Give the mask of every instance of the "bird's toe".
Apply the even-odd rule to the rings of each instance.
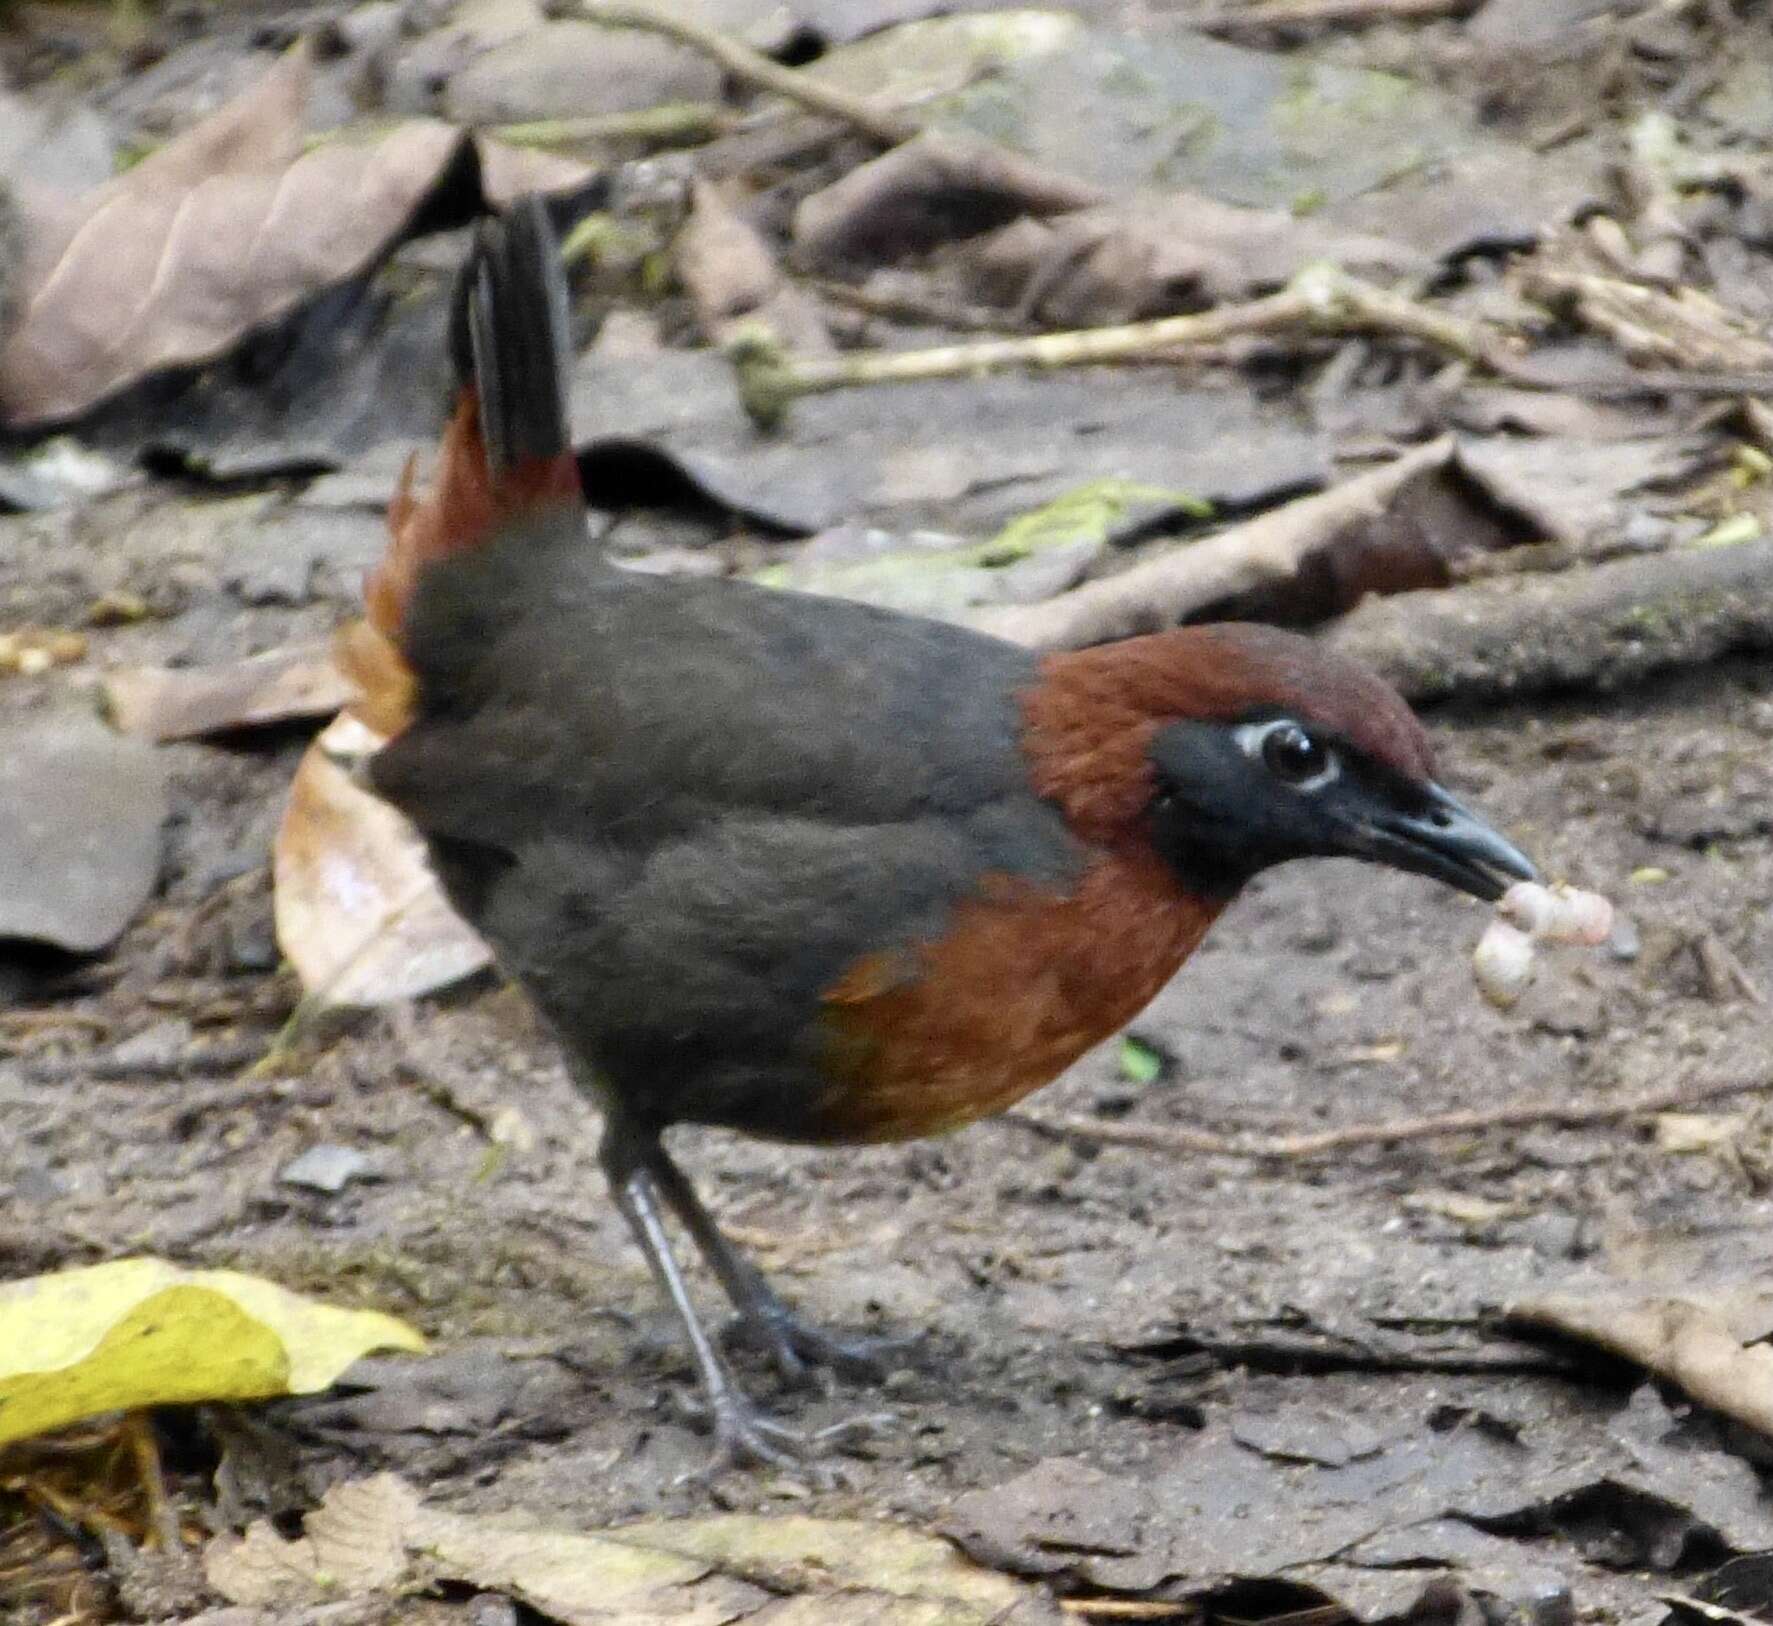
[[[838,1488],[842,1482],[839,1471],[820,1458],[889,1429],[898,1420],[894,1414],[882,1411],[854,1416],[810,1432],[802,1432],[775,1419],[744,1395],[732,1391],[714,1404],[710,1417],[714,1439],[713,1449],[705,1465],[682,1476],[682,1480],[706,1483],[731,1470],[770,1468],[791,1470],[811,1480],[818,1489]]]
[[[785,1312],[736,1317],[729,1330],[736,1339],[765,1351],[785,1382],[798,1387],[807,1384],[814,1370],[827,1371],[857,1382],[880,1384],[917,1349],[920,1341],[911,1337],[888,1337],[834,1334]]]

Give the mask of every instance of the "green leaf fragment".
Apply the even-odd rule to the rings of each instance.
[[[1119,1056],[1119,1073],[1125,1080],[1140,1084],[1151,1084],[1161,1076],[1166,1060],[1161,1052],[1144,1041],[1130,1035],[1121,1038]]]

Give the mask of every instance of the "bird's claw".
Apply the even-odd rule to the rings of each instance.
[[[768,1416],[743,1394],[731,1390],[715,1399],[711,1411],[715,1444],[709,1460],[700,1468],[681,1476],[679,1482],[707,1483],[731,1469],[760,1468],[792,1469],[808,1476],[819,1489],[836,1488],[841,1481],[837,1470],[816,1461],[827,1449],[876,1433],[897,1420],[888,1412],[859,1415],[808,1433],[797,1431]]]
[[[812,1369],[824,1370],[863,1383],[883,1383],[899,1357],[917,1348],[917,1339],[909,1337],[841,1337],[804,1322],[785,1310],[736,1317],[730,1330],[739,1340],[764,1350],[785,1382],[804,1386]]]

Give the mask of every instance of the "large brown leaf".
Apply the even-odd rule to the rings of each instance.
[[[304,153],[303,128],[312,68],[305,48],[298,46],[248,91],[123,175],[78,198],[20,186],[26,243],[19,318],[0,350],[0,424],[14,430],[65,421],[155,370],[205,361],[318,291],[362,271],[395,239],[462,149],[463,133],[431,120],[403,124],[364,146],[338,140]]]

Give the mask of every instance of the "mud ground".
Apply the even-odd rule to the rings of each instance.
[[[760,1365],[738,1358],[756,1392],[810,1430],[884,1406],[891,1425],[840,1457],[837,1487],[782,1473],[725,1476],[711,1493],[723,1506],[879,1514],[940,1526],[963,1493],[1000,1486],[1054,1456],[1156,1486],[1230,1418],[1324,1413],[1392,1437],[1433,1434],[1455,1416],[1486,1418],[1525,1441],[1577,1447],[1624,1408],[1633,1380],[1619,1369],[1537,1350],[1494,1331],[1495,1312],[1522,1294],[1602,1278],[1681,1284],[1755,1275],[1773,1250],[1765,1094],[1702,1109],[1742,1116],[1726,1143],[1693,1155],[1670,1152],[1644,1123],[1497,1133],[1292,1162],[1172,1157],[1065,1143],[1011,1118],[932,1143],[846,1152],[785,1149],[684,1130],[676,1147],[718,1216],[813,1318],[920,1339],[883,1393],[782,1394]],[[436,1340],[433,1363],[376,1362],[357,1391],[263,1410],[252,1441],[231,1453],[224,1505],[238,1515],[303,1507],[330,1481],[390,1465],[444,1506],[541,1508],[584,1525],[707,1507],[710,1492],[678,1477],[704,1459],[686,1363],[596,1172],[596,1122],[514,992],[487,980],[451,997],[306,1038],[273,1077],[246,1076],[294,1007],[270,941],[266,846],[304,735],[299,731],[176,747],[175,815],[160,899],[113,953],[93,961],[10,960],[0,1056],[0,1275],[143,1252],[245,1270],[410,1317]],[[1171,1059],[1155,1083],[1129,1083],[1108,1045],[1028,1105],[1034,1110],[1224,1130],[1326,1128],[1531,1098],[1591,1100],[1768,1067],[1769,1010],[1705,969],[1708,937],[1773,992],[1773,670],[1741,663],[1689,673],[1631,692],[1432,718],[1449,782],[1508,828],[1551,872],[1614,894],[1636,927],[1636,952],[1561,959],[1511,1014],[1477,998],[1467,963],[1484,911],[1425,882],[1342,863],[1290,867],[1253,887],[1134,1030]],[[90,673],[113,661],[217,657],[314,631],[338,612],[325,571],[300,607],[246,606],[224,585],[214,512],[123,497],[87,513],[77,551],[62,521],[8,520],[0,570],[8,616],[53,625],[96,588],[181,568],[165,618],[96,633],[86,677],[13,678],[0,689],[5,711],[90,703]],[[1585,1616],[1654,1619],[1671,1581],[1551,1520],[1513,1544],[1570,1578]],[[328,1196],[279,1181],[291,1159],[322,1142],[367,1153],[375,1177]],[[213,1445],[189,1444],[181,1488],[196,1501],[212,1500]],[[1159,1495],[1151,1519],[1177,1531],[1202,1514]],[[1675,1573],[1718,1555],[1690,1542]]]

